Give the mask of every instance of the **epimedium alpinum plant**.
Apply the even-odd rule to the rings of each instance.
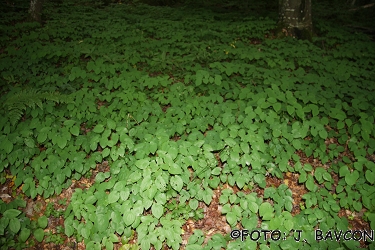
[[[27,24],[15,26],[18,37],[13,39],[0,58],[3,78],[11,76],[19,82],[28,79],[28,84],[44,91],[63,91],[72,101],[58,105],[51,101],[42,102],[43,109],[31,106],[24,111],[24,119],[13,126],[6,120],[1,120],[1,170],[8,172],[25,195],[32,198],[56,196],[88,174],[93,176],[93,183],[76,187],[64,215],[64,233],[84,242],[87,249],[113,249],[115,244],[128,244],[128,240],[135,235],[138,244],[130,247],[145,249],[180,248],[182,243],[183,225],[189,217],[198,220],[205,216],[201,204],[211,205],[214,190],[220,190],[221,211],[231,228],[268,229],[283,231],[303,230],[306,241],[296,242],[291,235],[281,242],[266,240],[241,242],[216,234],[205,245],[203,231],[197,229],[189,239],[186,249],[236,249],[273,247],[280,249],[358,247],[357,241],[337,241],[318,242],[313,239],[314,228],[347,230],[351,225],[347,218],[338,216],[339,211],[364,212],[364,219],[374,228],[374,179],[375,168],[372,157],[375,148],[372,73],[374,45],[365,37],[328,26],[326,36],[317,38],[312,43],[290,39],[270,39],[275,20],[248,17],[240,20],[215,20],[216,13],[146,7],[139,8],[119,5],[97,10],[82,6],[78,10],[72,9],[61,18],[52,19],[47,26],[30,28]],[[299,184],[305,188],[299,214],[294,210],[293,187],[287,183],[271,187],[267,181],[270,176],[280,179],[291,173],[298,175]],[[29,227],[30,233],[2,223],[1,239],[12,237],[15,242],[26,242],[30,237],[43,238],[38,227]],[[24,216],[19,206],[9,207],[2,203],[2,220],[19,220]],[[319,165],[307,164],[301,159],[304,155],[319,160]],[[94,13],[95,22],[81,13]],[[264,190],[263,195],[255,193],[256,188]],[[236,192],[231,188],[236,186],[240,191]]]
[[[43,240],[45,234],[44,230],[47,226],[48,222],[47,216],[43,215],[32,220],[23,213],[20,208],[26,208],[26,201],[20,197],[15,198],[12,202],[6,203],[1,200],[0,205],[1,212],[2,216],[0,219],[1,224],[0,229],[0,235],[1,249],[23,249],[34,244]],[[32,234],[33,239],[29,241],[28,240]]]

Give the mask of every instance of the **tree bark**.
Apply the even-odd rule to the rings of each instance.
[[[313,29],[311,11],[311,0],[279,0],[279,19],[278,23],[277,34],[279,37],[290,36],[295,37],[299,39],[305,39],[310,40],[312,39]]]
[[[33,21],[38,21],[36,22],[42,23],[42,17],[41,19],[42,12],[43,0],[30,0],[30,5],[29,12],[30,16]]]

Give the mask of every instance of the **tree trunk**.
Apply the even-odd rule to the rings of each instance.
[[[30,5],[29,12],[30,16],[33,21],[38,21],[36,22],[42,23],[42,19],[41,18],[42,12],[43,0],[30,0]]]
[[[311,0],[279,0],[279,18],[277,32],[278,37],[290,36],[295,37],[299,39],[305,39],[310,40],[312,39],[313,29],[311,13]]]

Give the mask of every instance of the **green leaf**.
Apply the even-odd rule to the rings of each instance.
[[[157,142],[154,141],[150,141],[152,142],[149,142],[149,151],[151,154],[155,154],[156,150],[157,150],[158,146]]]
[[[362,131],[365,131],[367,135],[368,134],[371,134],[373,130],[373,124],[372,120],[371,122],[366,120],[362,118],[360,119],[361,123]]]
[[[248,207],[248,201],[243,199],[240,199],[240,207],[244,210],[246,210]]]
[[[355,210],[359,212],[360,211],[362,210],[362,206],[363,207],[361,202],[359,202],[353,201],[353,206]]]
[[[293,207],[293,202],[289,201],[291,202],[286,202],[285,205],[285,209],[290,212],[292,211]]]
[[[256,174],[254,177],[254,181],[259,184],[259,185],[261,188],[265,188],[266,185],[265,176],[261,174]]]
[[[108,196],[108,203],[111,203],[109,204],[117,202],[120,196],[119,192],[117,191],[112,191]]]
[[[298,139],[294,139],[292,142],[294,148],[298,150],[301,149],[301,141]]]
[[[80,135],[79,134],[80,129],[79,126],[74,126],[70,128],[71,135],[72,134],[76,136]]]
[[[119,192],[121,200],[124,201],[125,201],[129,198],[130,194],[130,192],[127,188],[126,190],[122,190]]]
[[[196,78],[195,85],[198,86],[202,84],[202,78],[203,78],[202,74],[198,71],[196,75]]]
[[[353,134],[356,134],[361,131],[361,129],[358,123],[356,123],[355,125],[354,123],[353,130]]]
[[[299,183],[303,183],[306,182],[307,178],[307,175],[305,171],[302,171],[300,174],[299,179]]]
[[[258,212],[259,207],[257,203],[253,201],[249,201],[248,203],[248,207],[252,213],[257,214],[255,213],[259,213]]]
[[[65,182],[66,177],[65,174],[64,174],[60,172],[59,171],[56,175],[56,178],[57,182],[61,184]]]
[[[238,178],[236,178],[236,183],[238,187],[238,188],[242,189],[246,183],[247,181],[245,177],[243,176],[238,176]]]
[[[102,133],[104,130],[104,125],[102,124],[97,124],[93,130],[91,130],[95,133]]]
[[[168,169],[168,172],[173,175],[177,175],[182,173],[182,171],[181,167],[180,167],[175,163],[174,163],[170,165]]]
[[[180,192],[183,186],[183,181],[180,176],[176,175],[170,178],[170,183],[172,187],[172,188],[178,192]]]
[[[233,122],[234,120],[233,114],[231,113],[224,113],[223,115],[222,122],[225,127],[229,126],[227,125]]]
[[[13,147],[13,143],[11,142],[6,138],[1,142],[2,149],[3,148],[8,155],[11,151],[12,153]]]
[[[234,225],[237,223],[237,217],[235,213],[233,212],[229,212],[226,214],[226,218],[229,224],[233,226]]]
[[[315,186],[313,177],[310,175],[309,174],[307,180],[305,184],[307,189],[310,191],[314,192],[316,188],[316,186]]]
[[[231,210],[231,208],[229,204],[225,204],[222,208],[221,212],[222,214],[226,214],[230,212]]]
[[[258,220],[258,216],[252,216],[249,218],[243,217],[242,220],[242,224],[244,228],[257,228]]]
[[[134,172],[129,175],[127,182],[131,184],[131,183],[135,183],[136,182],[142,178],[142,174],[138,171]]]
[[[107,137],[103,135],[99,140],[99,143],[102,148],[104,148],[103,153],[102,151],[103,158],[107,157],[110,153],[110,149],[105,147],[109,146],[108,145],[109,141]],[[105,150],[107,151],[104,151]]]
[[[211,172],[212,175],[217,175],[215,176],[220,175],[222,168],[218,167],[214,168]]]
[[[123,216],[123,220],[126,226],[130,226],[135,220],[136,219],[136,215],[135,215],[134,211],[130,210],[132,211],[126,211]]]
[[[331,108],[330,111],[330,115],[331,117],[336,119],[340,121],[343,121],[346,117],[345,111],[344,113],[341,109],[335,108]]]
[[[212,199],[213,192],[212,189],[207,188],[207,190],[206,188],[202,195],[203,197],[202,196],[204,203],[205,201],[206,205],[209,205],[211,203]]]
[[[91,195],[87,197],[85,201],[85,204],[94,204],[97,200],[96,196],[95,195]]]
[[[109,172],[103,173],[104,172],[100,172],[96,175],[95,180],[95,181],[99,183],[103,182],[107,177],[108,179],[108,176],[106,175],[110,174]]]
[[[363,139],[367,142],[369,141],[370,137],[370,133],[368,131],[362,130],[361,131],[361,135]]]
[[[189,205],[191,209],[196,210],[198,207],[198,200],[194,199],[192,199],[189,201]]]
[[[304,164],[303,167],[305,171],[307,171],[311,172],[313,169],[313,167],[309,164]]]
[[[284,221],[283,225],[287,231],[291,231],[293,229],[294,225],[293,219],[288,219]]]
[[[98,137],[100,136],[95,136],[91,138],[90,141],[89,145],[91,150],[94,151],[97,149],[98,143],[100,138]]]
[[[45,140],[47,139],[48,134],[46,133],[39,133],[37,137],[37,141],[38,143],[42,143],[46,141]]]
[[[341,207],[340,209],[340,206],[335,203],[333,203],[332,205],[331,203],[331,208],[333,212],[337,212],[336,213],[340,211]]]
[[[178,150],[176,146],[176,148],[174,147],[170,147],[168,151],[168,153],[171,157],[173,161],[177,156],[178,154]]]
[[[278,102],[273,104],[273,109],[274,107],[275,112],[279,112],[282,106],[281,103]]]
[[[240,145],[241,149],[245,154],[249,154],[250,150],[249,144],[244,142],[241,142]]]
[[[231,204],[235,204],[238,202],[236,202],[238,198],[237,195],[233,194],[229,196],[229,201]]]
[[[346,123],[348,128],[352,126],[353,123],[352,120],[348,119],[346,119],[345,122]]]
[[[153,198],[149,199],[147,197],[143,199],[143,205],[144,209],[148,210],[151,206],[153,203],[153,201],[151,199]]]
[[[38,219],[38,223],[39,227],[43,229],[47,227],[48,223],[48,219],[47,217],[43,215],[44,216],[39,217]]]
[[[291,117],[294,113],[295,109],[293,106],[288,105],[287,107],[287,111]]]
[[[107,120],[107,125],[108,129],[114,130],[115,128],[116,130],[116,122],[114,120],[110,119]]]
[[[312,114],[314,117],[318,115],[319,113],[319,109],[317,105],[312,104],[308,105],[310,106],[312,113]]]
[[[154,203],[151,208],[152,214],[158,219],[162,216],[164,211],[163,210],[163,206],[161,204],[155,203]]]
[[[221,131],[219,135],[220,137],[220,139],[224,139],[228,137],[229,135],[228,131],[229,130],[225,129]]]
[[[236,142],[233,138],[227,137],[229,138],[225,138],[224,140],[226,144],[230,147],[234,147],[237,143]]]
[[[277,137],[276,138],[282,135],[282,126],[280,125],[276,125],[278,126],[274,126],[273,129],[272,133],[273,137]]]
[[[111,242],[115,243],[119,242],[118,236],[115,234],[113,233],[109,235],[108,240]]]
[[[337,122],[337,129],[339,129],[339,130],[344,128],[345,126],[345,125],[344,121],[341,121],[341,120]]]
[[[35,185],[34,187],[30,187],[30,195],[33,200],[37,195],[38,193],[36,187],[35,189]]]
[[[101,160],[109,156],[111,152],[111,149],[107,148],[105,148],[106,146],[104,146],[102,142],[100,143],[102,148],[103,148],[105,149],[101,152],[100,160],[96,160],[98,161],[102,161]],[[107,142],[109,141],[107,140],[106,140]]]
[[[221,85],[222,77],[219,75],[215,75],[215,80],[214,81],[216,85]]]
[[[32,148],[36,147],[35,146],[35,142],[32,138],[28,137],[24,139],[24,141],[27,147]]]
[[[327,131],[325,129],[321,129],[320,131],[319,129],[319,135],[322,139],[326,139],[328,135]]]
[[[157,178],[156,176],[155,185],[152,186],[154,186],[162,192],[164,192],[166,188],[166,183],[164,179],[160,174]]]
[[[64,123],[64,126],[69,127],[73,126],[76,122],[75,120],[66,120],[62,123]]]
[[[18,233],[18,230],[19,232],[21,226],[20,222],[18,218],[11,218],[9,223],[9,227],[12,232],[14,233]]]
[[[82,227],[84,228],[81,228],[81,232],[80,232],[83,238],[84,237],[85,239],[89,239],[91,232],[90,228],[86,227]]]
[[[139,159],[141,160],[137,160],[135,163],[136,166],[140,169],[145,169],[150,163],[148,159]]]
[[[27,228],[23,228],[20,233],[19,238],[21,242],[26,242],[28,239],[31,233],[31,230]]]
[[[323,179],[325,179],[327,181],[331,181],[332,177],[331,176],[328,172],[325,171],[323,174]]]
[[[74,226],[68,225],[64,225],[65,227],[65,234],[69,237],[71,237],[75,231],[73,227]]]
[[[3,214],[3,216],[10,219],[15,218],[20,214],[21,214],[21,211],[20,211],[16,209],[10,209],[6,210]]]
[[[44,238],[44,233],[43,229],[39,228],[35,230],[33,234],[35,238],[38,242],[42,242]]]
[[[325,171],[325,169],[321,167],[317,167],[315,170],[314,175],[315,179],[320,183],[322,182],[323,174]]]
[[[205,143],[202,147],[204,151],[206,151],[210,152],[214,151],[213,147],[209,144]]]
[[[61,136],[57,137],[57,145],[62,149],[64,149],[66,147],[67,143],[67,139],[65,138],[66,137]]]
[[[221,204],[225,204],[228,203],[228,196],[223,194],[222,194],[219,199],[219,203]]]
[[[351,173],[350,172],[345,175],[345,180],[347,184],[351,186],[355,184],[359,177],[359,172],[356,170]]]
[[[275,193],[276,193],[276,189],[273,187],[269,187],[265,189],[264,192],[264,198],[270,198],[274,197]]]
[[[112,250],[114,249],[114,245],[113,242],[109,241],[108,240],[105,244],[105,249]]]
[[[344,165],[340,167],[339,172],[340,177],[343,177],[347,175],[348,174],[350,174],[350,172],[348,168],[348,166]]]
[[[371,171],[372,170],[367,170],[365,176],[368,182],[372,184],[374,184],[375,182],[375,172]]]
[[[262,160],[258,152],[257,151],[253,151],[251,155],[251,164],[253,169],[257,169],[257,170],[261,169],[261,162]]]
[[[274,216],[273,211],[274,213],[274,210],[272,206],[269,202],[265,202],[261,204],[259,208],[259,214],[262,218],[264,220],[269,220],[273,218]]]

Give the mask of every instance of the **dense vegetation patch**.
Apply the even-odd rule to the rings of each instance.
[[[171,248],[202,249],[250,249],[274,247],[278,249],[312,249],[357,248],[361,242],[340,240],[315,241],[314,230],[367,230],[375,228],[375,181],[374,78],[375,46],[368,36],[318,22],[319,35],[311,43],[290,38],[280,40],[273,38],[276,19],[247,14],[235,15],[229,11],[221,12],[204,9],[155,7],[144,5],[110,4],[99,8],[65,1],[46,5],[46,22],[42,26],[9,18],[1,23],[2,32],[0,61],[1,81],[0,160],[1,182],[8,190],[0,203],[0,244],[3,249],[29,247],[44,240],[62,244],[66,236],[84,242],[87,249],[113,249],[115,245],[127,249]],[[279,230],[286,233],[283,240],[230,240],[229,229],[266,230]],[[220,215],[225,215],[226,228],[213,223],[210,228],[223,232],[211,235],[204,226],[187,226],[187,222],[207,221],[212,203]],[[62,218],[63,222],[54,232],[46,230],[52,218]],[[56,211],[48,201],[57,197],[68,197],[60,202],[64,209]],[[296,241],[292,230],[302,230],[304,240]],[[374,245],[370,242],[362,242],[362,246]]]

